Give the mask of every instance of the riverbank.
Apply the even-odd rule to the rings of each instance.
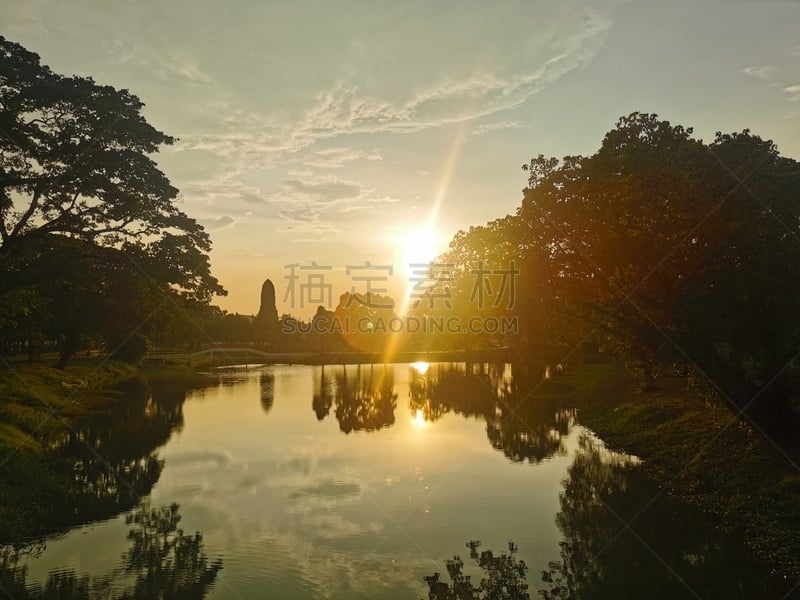
[[[138,374],[138,367],[121,362],[95,359],[84,359],[76,361],[66,369],[60,370],[46,364],[12,364],[8,367],[0,369],[0,451],[21,450],[41,452],[45,443],[67,429],[78,419],[87,418],[93,411],[102,410],[110,395],[104,389]]]
[[[66,498],[70,491],[71,471],[57,461],[49,450],[56,441],[65,437],[78,423],[107,408],[112,395],[105,388],[135,376],[139,368],[124,363],[97,359],[83,359],[63,370],[56,369],[47,364],[12,363],[0,369],[0,499],[0,543],[18,543],[34,535],[39,525],[47,520],[44,498]]]
[[[782,452],[738,421],[725,406],[706,403],[679,378],[667,378],[658,391],[644,392],[638,390],[633,380],[615,364],[577,364],[558,379],[573,390],[565,393],[578,410],[579,422],[593,430],[611,448],[633,454],[644,460],[644,467],[667,494],[705,514],[723,530],[741,537],[746,547],[779,576],[795,580],[800,577],[800,472]]]

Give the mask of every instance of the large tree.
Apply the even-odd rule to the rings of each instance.
[[[0,305],[7,309],[0,319],[0,328],[11,329],[29,321],[32,303],[42,308],[48,301],[41,293],[42,286],[22,283],[31,279],[31,268],[42,249],[64,246],[57,238],[75,240],[69,248],[77,251],[74,270],[62,274],[66,280],[79,269],[92,266],[77,259],[102,256],[79,246],[114,249],[120,254],[105,253],[105,257],[129,262],[129,269],[181,301],[208,302],[213,295],[226,293],[209,271],[210,238],[200,225],[176,207],[178,192],[150,156],[163,145],[171,145],[176,140],[150,125],[141,114],[143,103],[129,91],[98,84],[88,77],[62,76],[41,64],[38,55],[0,36],[0,261],[4,270]]]
[[[192,292],[204,295],[221,292],[217,282],[209,276],[205,254],[210,248],[210,238],[201,226],[176,207],[177,191],[149,155],[176,141],[147,123],[141,113],[144,104],[131,92],[95,83],[91,78],[59,75],[40,63],[39,56],[0,36],[0,252],[8,252],[31,239],[52,233],[77,236],[98,244],[131,244],[164,261],[164,275]],[[175,261],[196,277],[180,277]]]
[[[749,133],[717,134],[711,144],[695,138],[691,129],[673,125],[651,114],[634,113],[620,119],[592,156],[569,156],[561,160],[539,156],[525,166],[530,178],[520,207],[514,215],[456,235],[445,258],[458,265],[483,260],[517,258],[520,270],[516,310],[532,345],[558,345],[558,338],[572,345],[590,337],[616,353],[641,376],[644,387],[653,387],[661,365],[683,363],[747,420],[770,430],[797,421],[790,408],[792,364],[800,351],[800,328],[795,303],[800,291],[800,162],[780,155],[774,143]],[[460,278],[465,281],[469,269],[463,269]],[[464,283],[455,282],[452,289],[464,288]]]
[[[518,216],[529,225],[535,243],[546,249],[558,275],[552,282],[567,305],[598,328],[615,348],[630,357],[650,384],[659,361],[684,361],[708,381],[735,410],[767,428],[787,422],[788,372],[800,348],[800,330],[792,300],[800,295],[800,163],[779,155],[775,145],[746,131],[731,135],[718,134],[710,145],[692,137],[692,131],[647,114],[636,113],[624,118],[606,136],[599,151],[588,157],[569,157],[560,162],[539,157],[529,164],[530,180]]]

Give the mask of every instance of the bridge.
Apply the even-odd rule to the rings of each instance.
[[[147,353],[146,360],[183,362],[191,365],[195,362],[203,362],[204,358],[213,366],[217,364],[318,364],[378,364],[388,362],[397,362],[401,363],[422,361],[431,362],[479,362],[506,361],[510,359],[510,352],[508,348],[496,348],[477,351],[436,351],[398,352],[388,361],[382,352],[272,352],[253,346],[213,346],[190,352],[172,351],[155,351]]]
[[[255,363],[271,364],[276,363],[302,363],[317,355],[311,352],[268,352],[256,347],[244,346],[235,346],[231,347],[210,347],[191,352],[169,351],[162,351],[148,352],[145,360],[178,361],[191,363],[206,356],[213,365],[216,357],[230,365],[229,359],[244,360],[244,364]]]

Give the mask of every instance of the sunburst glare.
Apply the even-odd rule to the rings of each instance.
[[[411,363],[411,367],[420,375],[425,375],[430,367],[430,363],[423,361],[419,361],[417,362]]]

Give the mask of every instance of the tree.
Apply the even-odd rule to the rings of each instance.
[[[640,376],[643,389],[653,389],[662,365],[680,363],[711,387],[735,413],[773,435],[794,431],[798,420],[789,403],[797,385],[792,379],[800,348],[800,327],[792,301],[800,295],[800,162],[780,156],[774,143],[749,133],[720,134],[709,145],[693,137],[693,129],[671,124],[652,114],[635,113],[621,118],[592,156],[568,156],[561,160],[540,155],[523,167],[530,177],[517,213],[456,235],[442,261],[454,264],[453,298],[456,312],[476,314],[469,305],[470,270],[477,263],[504,263],[514,258],[521,272],[514,312],[518,315],[526,354],[541,353],[547,362],[584,342],[596,343],[612,351]]]
[[[223,291],[208,274],[206,253],[210,248],[210,238],[203,228],[174,205],[178,192],[149,156],[162,145],[171,145],[176,140],[154,128],[140,115],[144,104],[131,92],[97,84],[89,77],[62,77],[40,63],[37,55],[0,36],[0,184],[0,252],[8,252],[30,239],[50,233],[67,234],[109,246],[126,242],[162,264],[164,278],[196,294],[207,295]],[[177,272],[185,269],[189,276]]]
[[[30,256],[39,248],[61,244],[65,238],[83,242],[86,248],[115,248],[120,254],[116,257],[129,263],[128,271],[135,271],[175,299],[206,303],[214,296],[226,293],[209,271],[210,238],[200,225],[177,208],[175,201],[179,193],[149,155],[176,140],[148,124],[141,114],[143,103],[131,92],[95,83],[90,77],[61,76],[40,63],[39,56],[0,36],[0,237],[0,264],[4,271],[4,284],[0,297],[0,304],[9,309],[0,321],[0,328],[17,328],[29,314],[26,301],[41,307],[47,303],[35,286],[25,286],[14,281],[16,275],[30,275],[29,266],[19,257]],[[77,269],[71,269],[60,277],[69,278]]]
[[[551,273],[558,274],[548,283],[565,308],[594,325],[613,349],[624,355],[642,376],[645,387],[653,387],[659,363],[665,360],[685,362],[707,376],[734,411],[767,430],[787,420],[788,408],[787,368],[800,348],[800,331],[790,299],[800,295],[800,202],[800,163],[780,156],[774,144],[745,132],[731,135],[718,134],[711,145],[691,137],[692,131],[658,119],[656,115],[636,113],[622,119],[605,137],[599,151],[590,157],[567,157],[561,162],[539,156],[528,165],[530,180],[517,216],[528,224],[533,243],[547,250]]]
[[[687,237],[715,200],[702,188],[712,160],[702,143],[690,138],[692,130],[657,120],[654,115],[635,114],[620,120],[616,128],[607,134],[599,151],[591,157],[566,157],[562,162],[540,156],[528,164],[529,184],[517,216],[527,224],[533,243],[546,250],[552,276],[548,283],[552,295],[560,299],[561,308],[592,324],[618,354],[622,354],[641,374],[645,388],[653,387],[655,366],[668,342],[658,331],[670,313],[678,282],[696,265],[702,253],[697,245],[687,243]]]

